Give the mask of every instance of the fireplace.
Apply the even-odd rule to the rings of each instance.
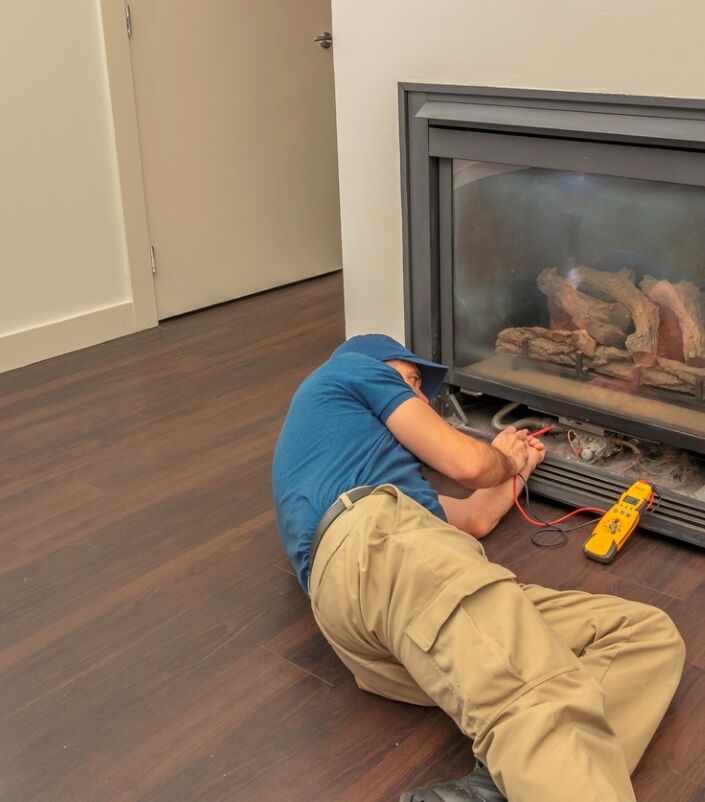
[[[610,505],[630,482],[645,477],[659,490],[660,504],[642,519],[645,528],[705,546],[705,102],[478,88],[401,85],[400,99],[405,256],[405,306],[407,338],[415,352],[449,365],[448,383],[441,398],[441,410],[454,425],[489,439],[502,424],[524,420],[553,425],[546,461],[532,477],[532,490],[566,503]]]

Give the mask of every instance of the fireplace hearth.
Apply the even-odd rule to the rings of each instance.
[[[414,351],[450,366],[441,406],[450,422],[478,436],[491,438],[499,426],[523,420],[554,425],[547,442],[548,457],[531,480],[533,491],[576,505],[609,504],[636,478],[647,478],[659,491],[662,501],[642,521],[645,528],[705,546],[705,102],[480,88],[401,85],[400,94],[405,253],[405,303],[407,338]]]

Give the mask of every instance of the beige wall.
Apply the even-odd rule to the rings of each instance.
[[[705,68],[701,56],[702,32],[705,28],[705,5],[697,0],[590,0],[580,3],[573,0],[506,0],[492,3],[485,0],[389,0],[332,0],[347,335],[378,330],[403,339],[402,259],[397,82],[401,81],[705,98]]]
[[[24,0],[2,5],[3,44],[0,53],[0,106],[3,120],[0,130],[0,364],[3,370],[136,330],[129,272],[99,0]]]

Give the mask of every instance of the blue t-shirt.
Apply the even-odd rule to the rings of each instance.
[[[378,359],[359,353],[336,354],[306,378],[294,395],[275,450],[273,465],[273,488],[279,534],[302,587],[306,589],[310,570],[309,553],[313,533],[324,512],[344,492],[360,485],[393,484],[442,519],[446,519],[437,494],[423,476],[419,459],[400,444],[385,425],[389,416],[402,403],[415,395],[396,370]]]

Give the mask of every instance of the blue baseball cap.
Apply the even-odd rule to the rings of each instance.
[[[394,339],[384,334],[367,334],[354,336],[342,344],[333,352],[332,356],[348,353],[360,353],[384,362],[394,359],[404,360],[416,364],[419,368],[421,375],[422,392],[429,400],[433,399],[441,387],[448,369],[446,366],[418,357]]]

